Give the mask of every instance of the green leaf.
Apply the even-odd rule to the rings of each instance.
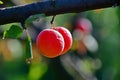
[[[8,38],[16,38],[20,37],[21,33],[22,35],[23,30],[20,26],[16,25],[12,25],[9,30],[4,31],[3,38],[7,37]]]
[[[1,2],[0,0],[0,4],[3,4],[2,0]]]
[[[3,39],[4,39],[6,35],[7,31],[4,31],[3,36],[2,40]]]
[[[28,18],[25,20],[25,24],[29,26],[30,25],[31,25],[33,21],[38,20],[39,20],[45,16],[44,14],[36,14],[38,15],[33,15]]]
[[[27,57],[26,62],[29,64],[33,58],[32,49],[32,45],[31,38],[27,31],[26,30],[27,35],[26,48],[26,59]]]

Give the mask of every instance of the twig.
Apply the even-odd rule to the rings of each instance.
[[[86,1],[80,0],[55,0],[54,6],[55,4],[54,8],[53,5],[50,4],[53,3],[53,0],[48,0],[46,1],[38,2],[26,5],[18,6],[11,7],[7,8],[1,8],[0,11],[0,25],[8,23],[17,22],[22,22],[27,18],[32,15],[37,14],[45,14],[51,16],[49,15],[54,15],[66,13],[73,13],[86,11],[96,9],[102,8],[111,7],[116,4],[117,4],[116,6],[120,5],[120,1],[118,0],[84,0]]]

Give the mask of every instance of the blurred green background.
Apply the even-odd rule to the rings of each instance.
[[[120,80],[120,62],[119,64],[120,58],[120,7],[110,7],[112,8],[108,8],[93,10],[87,11],[79,13],[73,13],[57,15],[54,22],[56,26],[62,26],[67,28],[71,31],[73,38],[73,43],[72,47],[65,55],[52,59],[45,58],[44,56],[40,55],[40,54],[36,47],[35,43],[36,37],[40,31],[46,28],[50,28],[50,21],[52,17],[53,16],[40,16],[39,22],[38,20],[33,21],[31,25],[30,23],[28,28],[32,40],[33,61],[29,64],[26,63],[26,50],[25,52],[26,44],[26,36],[24,32],[23,33],[20,38],[16,39],[9,39],[5,38],[3,41],[2,37],[4,30],[6,30],[13,24],[20,25],[20,23],[13,23],[4,25],[0,25],[0,33],[1,37],[0,42],[0,80]],[[26,4],[39,1],[40,0],[2,0],[4,4],[0,4],[0,8],[12,6]],[[76,29],[76,21],[80,19],[84,19],[88,20],[88,24],[91,25],[91,29],[90,33],[85,33]]]

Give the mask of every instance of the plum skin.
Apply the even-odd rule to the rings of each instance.
[[[37,37],[36,46],[37,44],[38,49],[41,53],[44,57],[45,56],[49,58],[53,58],[59,56],[62,51],[63,51],[64,47],[64,41],[63,37],[58,31],[51,29],[43,29],[45,30],[41,31]]]

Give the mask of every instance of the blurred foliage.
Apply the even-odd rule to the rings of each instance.
[[[3,4],[2,0],[1,2],[0,0],[0,4]]]
[[[32,43],[31,38],[27,30],[25,30],[27,34],[26,47],[26,60],[28,64],[30,64],[32,59],[33,59],[32,47]]]
[[[50,59],[46,58],[39,53],[36,47],[35,41],[36,39],[37,34],[42,30],[46,28],[50,28],[50,22],[52,18],[52,16],[46,17],[48,16],[35,15],[26,20],[26,26],[29,26],[28,31],[31,37],[32,42],[32,45],[29,44],[31,42],[29,39],[28,41],[28,45],[26,45],[27,36],[25,31],[20,29],[22,29],[20,23],[14,23],[2,25],[0,25],[0,38],[1,36],[0,43],[0,80],[53,80],[120,80],[120,62],[119,64],[120,58],[120,7],[110,7],[112,8],[108,8],[93,10],[87,11],[79,13],[73,13],[57,15],[55,18],[54,22],[56,26],[62,26],[68,28],[71,32],[73,36],[73,45],[66,55],[61,56],[54,59]],[[78,18],[83,18],[87,19],[91,22],[92,26],[92,32],[88,34],[85,33],[76,29],[75,22]],[[17,5],[26,4],[38,1],[40,0],[0,0],[5,4],[1,4],[0,7],[3,7]],[[26,61],[26,56],[30,49],[26,52],[26,47],[31,48],[32,48],[33,58],[31,64],[27,64]],[[3,41],[2,36],[5,30],[6,31],[6,35],[11,37],[18,38],[16,39],[9,39],[6,37]],[[89,50],[92,48],[95,48],[96,44],[98,45],[98,49],[94,51]],[[30,54],[29,57],[31,56]]]
[[[5,31],[4,30],[3,39],[6,37],[9,38],[17,38],[22,34],[23,30],[22,28],[21,28],[17,25],[13,25],[9,27],[11,28],[10,29]]]

